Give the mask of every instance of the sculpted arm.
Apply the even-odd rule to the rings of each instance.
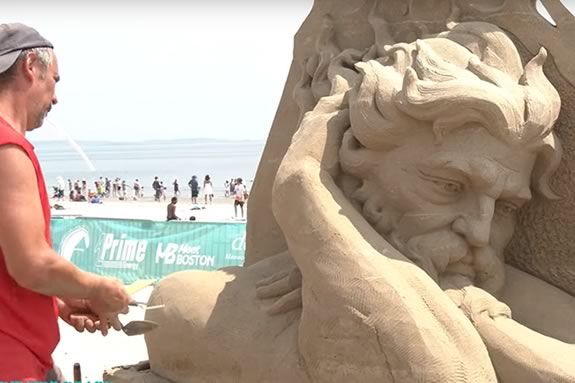
[[[486,345],[501,382],[575,382],[575,345],[568,344],[541,334],[522,325],[512,319],[509,309],[484,290],[468,284],[455,275],[450,281],[445,291],[460,308],[475,326]]]
[[[353,369],[354,376],[368,382],[385,377],[405,380],[473,382],[496,381],[495,374],[483,343],[469,322],[434,282],[421,270],[396,251],[378,235],[354,208],[334,182],[338,172],[337,154],[343,131],[349,124],[346,110],[339,110],[344,96],[337,95],[321,99],[314,111],[306,115],[281,165],[274,185],[273,210],[286,238],[289,250],[303,276],[303,310],[299,334],[299,345],[310,375],[317,381],[346,381],[346,373]],[[367,361],[365,354],[372,355]]]

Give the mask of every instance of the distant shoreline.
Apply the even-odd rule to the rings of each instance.
[[[75,140],[76,143],[80,145],[87,144],[107,144],[111,145],[120,144],[135,144],[158,143],[164,143],[168,144],[179,143],[183,144],[184,143],[265,143],[266,139],[226,139],[204,138],[174,138],[172,139],[158,139],[128,140]],[[68,141],[64,139],[55,139],[53,140],[31,140],[32,143],[36,145],[53,144],[60,144],[69,145]]]

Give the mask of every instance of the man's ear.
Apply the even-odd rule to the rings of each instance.
[[[24,60],[22,60],[21,67],[22,72],[27,80],[32,81],[34,80],[35,74],[39,69],[37,63],[38,58],[36,54],[32,52],[28,52]]]

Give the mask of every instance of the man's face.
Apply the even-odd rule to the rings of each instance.
[[[473,279],[478,277],[478,269],[493,261],[492,257],[501,257],[504,249],[513,236],[515,211],[531,198],[530,181],[535,155],[518,147],[514,148],[490,135],[484,128],[464,128],[448,133],[438,144],[430,130],[411,137],[403,146],[382,154],[378,171],[370,180],[377,191],[367,202],[372,208],[367,217],[375,228],[408,257],[438,280],[445,271],[457,271]]]
[[[27,130],[33,130],[41,126],[45,118],[50,111],[53,105],[57,104],[57,99],[55,91],[56,84],[60,79],[57,60],[55,55],[52,52],[52,61],[45,69],[40,62],[36,62],[37,69],[35,73],[35,81],[33,87],[33,94],[31,98],[30,115],[30,124]]]

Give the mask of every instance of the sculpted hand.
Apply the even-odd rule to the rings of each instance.
[[[293,268],[281,271],[257,282],[256,285],[256,296],[260,299],[278,298],[267,310],[268,314],[273,315],[281,314],[302,306],[302,298],[301,294],[302,278],[299,268],[295,265]]]
[[[511,318],[511,311],[509,307],[484,290],[480,288],[473,286],[469,279],[461,275],[448,275],[442,281],[441,286],[454,303],[459,307],[468,318],[474,321],[481,315],[487,314],[491,318],[502,317]]]

